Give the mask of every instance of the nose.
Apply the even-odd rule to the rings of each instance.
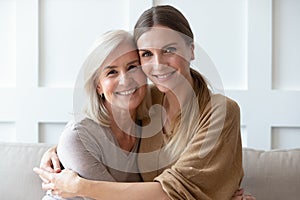
[[[165,62],[163,55],[159,53],[155,53],[153,56],[153,62],[152,62],[154,70],[155,69],[160,69],[163,64],[164,66]]]
[[[153,64],[160,65],[158,64],[162,64],[163,60],[163,58],[161,54],[157,53],[156,52],[153,56]]]
[[[122,74],[120,76],[119,81],[119,85],[126,85],[130,83],[132,79],[131,75],[129,74],[131,73],[126,72],[122,72]]]

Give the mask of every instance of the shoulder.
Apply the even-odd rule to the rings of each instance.
[[[91,120],[87,118],[85,118],[79,121],[73,120],[72,120],[68,122],[63,131],[63,134],[69,134],[67,133],[77,132],[79,130],[83,132],[88,131],[90,128],[91,130],[94,125],[95,127],[95,122],[94,122]]]
[[[105,135],[104,130],[106,128],[98,124],[92,120],[87,118],[85,118],[79,121],[75,121],[73,120],[68,123],[63,131],[61,136],[60,141],[69,142],[74,142],[77,140],[89,140],[93,141],[93,137],[97,137],[100,138]]]
[[[240,108],[237,102],[234,100],[228,97],[221,94],[213,94],[211,97],[211,99],[206,107],[206,109],[210,109],[211,112],[221,112],[227,115],[239,115],[240,111]]]
[[[59,152],[59,156],[70,155],[70,154],[74,156],[75,154],[78,156],[86,155],[85,152],[89,152],[97,157],[101,158],[103,146],[110,140],[106,137],[108,128],[102,126],[98,124],[90,119],[86,118],[80,121],[70,121],[66,126],[62,134],[61,134],[57,148],[57,152]]]
[[[200,115],[200,125],[204,127],[208,126],[212,126],[218,124],[218,127],[223,127],[225,123],[226,124],[230,125],[231,124],[238,124],[240,120],[240,108],[238,104],[233,100],[223,95],[219,94],[212,94],[210,100],[205,107],[203,111]]]

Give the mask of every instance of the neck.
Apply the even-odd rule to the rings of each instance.
[[[137,109],[125,109],[115,106],[112,105],[108,103],[106,103],[105,106],[109,113],[111,121],[111,124],[113,124],[117,126],[126,133],[132,133],[132,131],[131,129],[135,124],[136,119],[137,115]]]
[[[111,125],[110,125],[112,132],[112,133],[118,142],[119,146],[124,150],[130,152],[134,146],[136,139],[136,126],[135,122],[136,118],[136,109],[132,110],[126,110],[118,108],[112,106],[107,107],[111,120]]]
[[[180,112],[180,102],[177,97],[173,92],[166,92],[163,101],[163,106],[166,110],[166,116],[168,121],[172,121],[171,120],[178,112]]]
[[[136,141],[136,137],[134,135],[136,134],[135,127],[133,124],[131,127],[126,127],[127,129],[128,130],[124,131],[122,126],[121,129],[114,119],[111,123],[111,127],[112,133],[116,139],[121,149],[122,149],[127,152],[130,152],[134,146]],[[131,130],[130,131],[130,132],[127,131]]]
[[[178,85],[178,86],[171,90],[165,93],[165,97],[163,103],[164,108],[165,106],[167,118],[172,120],[179,113],[186,103],[192,99],[195,94],[194,95],[193,85],[192,81],[185,81],[187,80],[181,82],[183,83]]]

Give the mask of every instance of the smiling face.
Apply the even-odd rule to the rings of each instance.
[[[98,79],[97,92],[100,94],[104,94],[105,100],[105,105],[115,106],[121,109],[135,110],[142,101],[145,96],[146,92],[146,77],[141,68],[137,51],[133,45],[129,43],[121,43],[107,58],[103,64],[100,69],[100,74]]]
[[[183,78],[192,84],[192,78],[190,74],[190,61],[194,58],[193,49],[193,44],[189,44],[184,40],[182,35],[175,31],[169,28],[161,26],[155,26],[148,31],[142,34],[137,41],[137,45],[139,50],[139,54],[143,70],[148,77],[158,88],[161,92],[166,92],[180,86],[181,84],[181,79],[179,77]]]

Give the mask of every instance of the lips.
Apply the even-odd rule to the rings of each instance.
[[[160,80],[164,80],[167,79],[175,73],[177,71],[173,71],[171,72],[159,74],[152,74],[152,76]]]
[[[127,90],[116,92],[115,92],[117,95],[126,96],[133,94],[137,89],[138,88],[134,88],[132,89]]]

